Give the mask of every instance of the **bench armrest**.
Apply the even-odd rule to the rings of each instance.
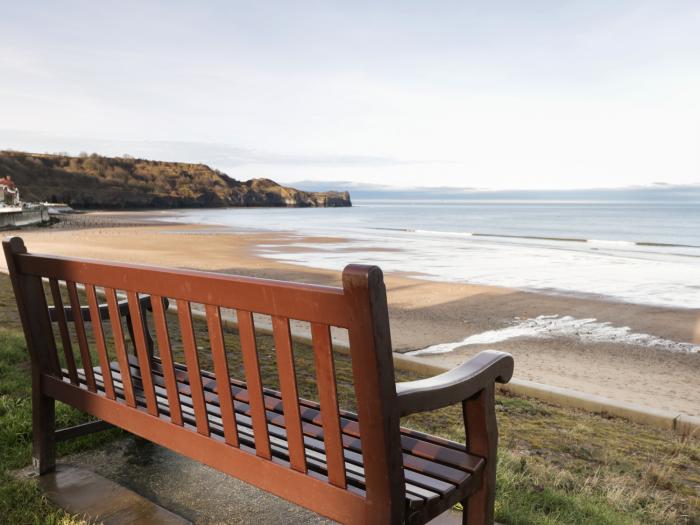
[[[470,360],[447,372],[433,377],[409,382],[397,383],[396,387],[400,416],[443,408],[469,399],[494,382],[507,383],[512,376],[514,364],[512,356],[506,353],[492,350],[487,350],[481,352]]]

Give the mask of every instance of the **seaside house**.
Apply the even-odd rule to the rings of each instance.
[[[20,198],[20,193],[14,181],[8,176],[0,179],[0,229],[14,228],[44,223],[49,221],[48,208],[41,204],[23,203]]]
[[[11,207],[17,207],[21,206],[20,196],[19,191],[11,177],[8,176],[4,178],[0,178],[0,206]]]

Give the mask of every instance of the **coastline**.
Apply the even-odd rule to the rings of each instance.
[[[608,301],[595,298],[545,294],[484,285],[440,282],[392,272],[386,274],[393,344],[396,352],[410,352],[434,345],[461,341],[468,337],[511,327],[518,320],[531,320],[543,316],[567,316],[579,320],[591,319],[617,327],[629,327],[632,333],[649,335],[664,340],[687,343],[700,342],[700,310],[650,306]],[[305,242],[312,243],[337,243],[342,240],[329,237],[303,238],[294,234],[265,231],[232,233],[229,229],[167,222],[168,212],[91,212],[61,217],[63,222],[49,228],[2,232],[6,235],[18,234],[25,238],[29,251],[223,272],[332,285],[340,284],[340,272],[299,266],[261,256],[261,245]],[[697,385],[700,369],[700,354],[672,351],[626,342],[584,340],[573,333],[548,337],[515,337],[471,344],[446,353],[418,356],[421,361],[447,367],[455,366],[480,350],[491,348],[512,352],[516,361],[515,378],[574,390],[661,410],[674,410],[700,417],[700,390]],[[151,222],[154,217],[165,222]]]

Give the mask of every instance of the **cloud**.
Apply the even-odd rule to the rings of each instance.
[[[366,155],[340,154],[315,155],[282,153],[238,147],[224,144],[182,141],[154,141],[98,139],[81,137],[64,137],[18,130],[0,130],[0,149],[12,149],[32,152],[49,153],[63,152],[74,155],[83,152],[112,156],[127,154],[139,158],[208,164],[216,168],[223,167],[229,168],[248,165],[290,167],[385,167],[426,162],[420,161],[401,160],[389,157]]]

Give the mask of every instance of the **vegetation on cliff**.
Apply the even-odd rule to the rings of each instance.
[[[245,206],[277,206],[320,207],[350,206],[349,192],[306,192],[282,186],[269,179],[254,179],[244,182],[238,181],[219,171],[202,164],[195,164],[155,161],[122,157],[115,158],[83,154],[78,157],[6,151],[0,151],[0,178],[10,176],[19,188],[25,201],[63,202],[77,208],[147,208],[210,207]]]

